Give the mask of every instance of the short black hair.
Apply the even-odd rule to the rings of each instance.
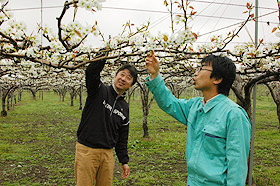
[[[202,59],[201,64],[204,65],[211,65],[213,70],[210,77],[211,78],[221,79],[222,77],[222,81],[219,85],[218,83],[218,92],[227,96],[229,95],[230,88],[231,88],[236,76],[236,67],[232,60],[225,56],[223,56],[209,55]]]
[[[130,71],[130,73],[133,78],[133,80],[132,85],[133,85],[135,84],[137,80],[137,76],[138,72],[136,68],[133,66],[129,64],[126,64],[122,66],[117,70],[116,74],[117,74],[121,71],[126,69]]]

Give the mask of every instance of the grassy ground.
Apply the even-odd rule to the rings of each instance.
[[[81,112],[78,108],[78,100],[75,101],[75,106],[71,108],[69,97],[63,102],[59,102],[59,97],[50,92],[44,94],[44,100],[38,99],[34,101],[29,93],[24,93],[21,103],[15,106],[15,109],[8,111],[8,116],[0,119],[0,185],[10,186],[25,185],[74,185],[74,165],[76,130],[80,120]],[[159,109],[156,104],[152,105],[149,118],[149,127],[150,139],[143,139],[141,102],[138,100],[131,101],[131,120],[129,141],[129,145],[131,176],[125,180],[120,179],[121,169],[120,165],[116,162],[114,181],[113,185],[126,186],[152,186],[156,185],[173,186],[177,186],[186,185],[186,179],[187,175],[185,157],[185,150],[186,128]],[[254,175],[260,185],[280,185],[280,134],[277,129],[278,123],[276,115],[276,107],[274,104],[268,113],[272,100],[264,96],[258,99],[256,136],[255,140]]]

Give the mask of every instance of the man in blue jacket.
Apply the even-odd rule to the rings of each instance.
[[[119,160],[122,165],[123,170],[122,174],[122,178],[128,178],[130,170],[128,164],[129,160],[127,148],[129,128],[129,109],[128,104],[124,99],[126,93],[124,92],[134,85],[137,80],[137,71],[134,66],[127,64],[119,68],[115,75],[113,84],[109,86],[104,85],[101,80],[100,74],[105,64],[105,60],[100,60],[88,65],[86,72],[86,85],[88,94],[85,106],[83,110],[81,121],[77,133],[77,137],[75,163],[75,170],[76,186],[93,186],[94,182],[96,186],[112,186],[114,168],[113,147]],[[101,54],[99,58],[103,58]]]
[[[236,75],[236,68],[233,62],[229,58],[220,56],[210,55],[202,59],[201,63],[193,77],[193,84],[195,89],[201,91],[204,96],[187,100],[183,99],[177,99],[165,85],[163,80],[159,72],[160,66],[159,62],[154,55],[153,51],[146,57],[146,66],[151,75],[147,80],[147,86],[153,94],[159,107],[182,123],[187,126],[187,138],[186,153],[188,172],[187,186],[244,186],[246,181],[247,169],[247,164],[250,146],[251,126],[247,113],[238,105],[228,98],[229,92]]]

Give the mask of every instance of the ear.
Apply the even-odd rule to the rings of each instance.
[[[221,79],[215,79],[213,83],[215,84],[213,85],[217,85],[221,83],[223,79],[224,78],[219,78]]]

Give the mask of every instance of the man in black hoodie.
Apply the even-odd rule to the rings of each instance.
[[[124,99],[127,90],[135,84],[137,80],[137,70],[132,66],[128,64],[121,67],[116,73],[113,84],[109,86],[105,86],[100,79],[100,74],[105,64],[105,60],[100,60],[89,65],[86,70],[86,85],[88,94],[85,106],[83,110],[80,124],[77,133],[78,140],[76,144],[75,173],[76,182],[77,186],[93,186],[94,182],[96,186],[111,186],[113,181],[114,164],[113,149],[114,148],[119,161],[123,165],[122,178],[124,179],[129,176],[129,169],[128,162],[129,160],[127,148],[129,125],[129,109],[128,104]]]

